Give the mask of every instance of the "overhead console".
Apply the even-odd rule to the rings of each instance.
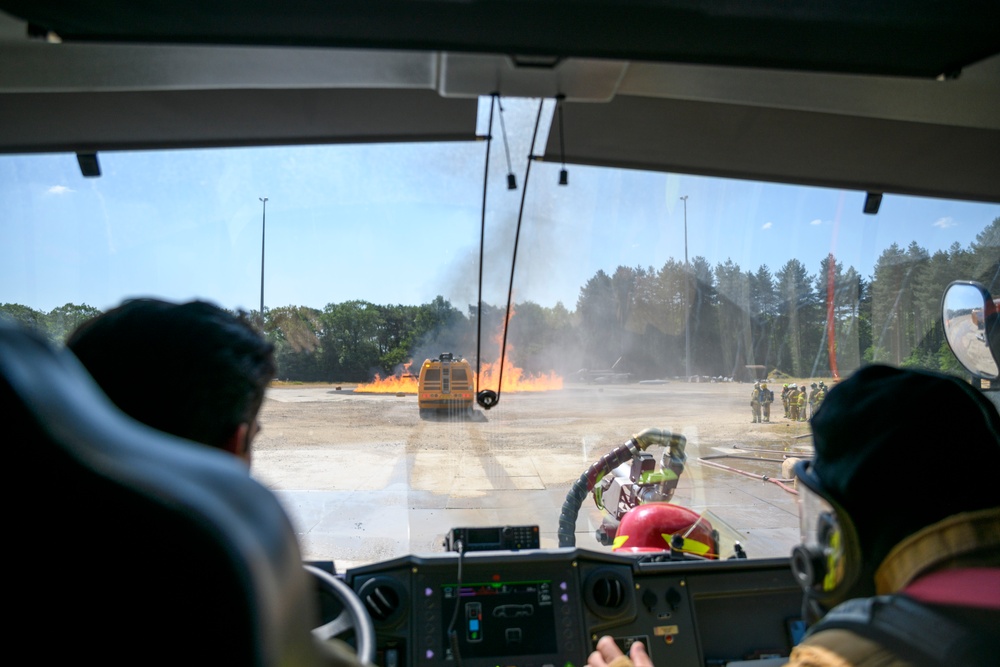
[[[459,555],[410,556],[348,571],[346,579],[363,600],[374,620],[378,641],[377,664],[386,667],[426,667],[459,663],[469,667],[578,667],[584,664],[598,637],[611,634],[624,648],[638,639],[645,643],[655,664],[672,666],[722,664],[732,661],[788,655],[802,597],[785,559],[714,562],[641,563],[631,558],[574,549],[521,552],[484,552],[465,554],[459,571]]]

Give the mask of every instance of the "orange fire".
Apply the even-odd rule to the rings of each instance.
[[[499,390],[501,394],[505,392],[533,392],[563,389],[563,379],[553,371],[547,374],[535,375],[525,375],[523,369],[513,366],[511,360],[513,349],[509,342],[506,347],[502,377],[502,386]],[[497,345],[497,363],[484,363],[478,378],[477,386],[478,390],[489,389],[497,390],[500,379],[500,365],[499,360],[503,342],[503,328],[497,332],[493,340]],[[507,327],[515,312],[512,305],[506,317]]]
[[[553,371],[547,374],[533,375],[525,375],[523,369],[514,366],[510,360],[511,348],[508,344],[507,355],[504,361],[501,393],[533,392],[563,389],[563,379]],[[498,384],[500,365],[498,360],[495,364],[485,363],[479,375],[478,389],[496,389]]]
[[[553,371],[547,374],[533,375],[526,375],[523,369],[514,366],[511,360],[513,347],[508,343],[504,361],[501,393],[534,392],[563,389],[563,378]],[[372,382],[357,385],[354,393],[399,393],[416,394],[418,390],[418,378],[409,372],[412,360],[405,365],[399,374],[385,378],[377,374]],[[490,389],[497,390],[500,372],[499,358],[495,363],[484,363],[478,377],[477,390]],[[502,343],[502,330],[493,338],[499,348]],[[508,321],[515,314],[512,307]]]
[[[410,361],[403,365],[402,370],[396,375],[383,378],[377,373],[372,382],[360,384],[354,389],[355,393],[399,393],[416,394],[418,390],[418,378],[408,371],[414,361]]]

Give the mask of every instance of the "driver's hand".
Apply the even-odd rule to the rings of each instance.
[[[604,636],[598,641],[596,649],[588,658],[588,667],[653,667],[652,662],[642,642],[635,642],[630,646],[629,656],[625,656],[610,636]]]

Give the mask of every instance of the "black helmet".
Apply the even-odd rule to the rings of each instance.
[[[811,420],[816,459],[798,463],[795,474],[807,489],[829,503],[848,541],[843,551],[856,554],[848,568],[853,570],[825,602],[874,593],[873,573],[895,545],[916,531],[956,514],[1000,506],[1000,487],[996,483],[996,470],[1000,469],[1000,416],[992,403],[973,387],[953,376],[874,365],[865,367],[831,389]],[[944,455],[950,444],[961,442],[963,454],[977,463],[963,471],[961,489],[923,498],[918,495],[941,480]]]

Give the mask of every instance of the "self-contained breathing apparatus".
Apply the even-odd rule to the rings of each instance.
[[[708,516],[670,502],[686,463],[686,437],[661,429],[646,429],[596,461],[581,476],[568,493],[559,519],[559,546],[574,546],[576,520],[583,500],[591,493],[596,504],[605,514],[595,536],[602,545],[611,545],[616,552],[644,554],[648,557],[674,559],[721,559],[719,533]],[[652,445],[664,447],[657,469],[655,457],[645,450]],[[739,543],[734,541],[732,557],[745,558],[745,553]]]
[[[685,448],[686,440],[680,436],[671,440],[664,448],[660,460],[660,468],[656,469],[656,462],[653,454],[643,451],[636,452],[631,461],[623,463],[602,477],[592,492],[596,506],[606,513],[596,533],[597,540],[603,545],[614,545],[618,528],[624,516],[631,510],[645,503],[670,503],[686,462]]]

